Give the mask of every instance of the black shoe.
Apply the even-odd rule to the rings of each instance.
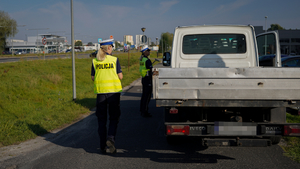
[[[107,145],[109,150],[111,151],[109,152],[113,154],[116,153],[116,149],[114,145],[114,142],[111,140],[107,140],[106,145]]]

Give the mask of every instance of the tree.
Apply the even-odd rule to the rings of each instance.
[[[14,35],[18,33],[17,27],[17,23],[13,18],[12,20],[8,14],[9,13],[3,12],[5,11],[0,11],[0,54],[5,49],[6,43],[6,38],[10,37],[14,37]]]
[[[151,46],[150,44],[151,47],[156,46],[154,42],[151,42]]]
[[[115,47],[116,49],[122,46],[121,45],[118,41],[117,41],[115,41]]]
[[[163,52],[170,50],[172,46],[173,40],[174,33],[173,35],[173,33],[165,32],[167,33],[162,33],[161,36],[159,44],[159,52],[162,52],[163,49]]]
[[[131,46],[131,44],[128,40],[127,43],[127,45]]]
[[[75,44],[75,46],[82,46],[82,41],[76,41]]]
[[[94,46],[92,42],[88,42],[87,46]]]
[[[284,30],[286,29],[282,27],[278,24],[271,24],[269,29],[267,30]]]

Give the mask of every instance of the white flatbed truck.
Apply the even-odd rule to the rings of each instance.
[[[167,141],[171,144],[176,142],[179,137],[197,136],[202,138],[203,145],[232,146],[266,146],[279,143],[282,136],[300,136],[300,124],[286,124],[286,107],[300,107],[300,72],[298,68],[281,67],[281,58],[279,41],[277,32],[269,32],[256,36],[253,26],[249,25],[221,25],[214,26],[192,26],[176,27],[171,52],[165,52],[163,58],[163,64],[167,68],[153,68],[153,97],[156,101],[156,107],[164,107],[165,128]],[[259,57],[269,54],[274,54],[273,67],[260,67],[259,62]]]

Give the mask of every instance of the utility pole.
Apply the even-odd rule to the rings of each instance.
[[[73,19],[74,21],[73,16],[73,0],[71,0],[71,36],[72,52],[72,70],[73,86],[73,101],[77,100],[76,99],[76,83],[75,68],[75,60],[74,45],[75,47],[74,40],[74,23]]]
[[[265,32],[267,32],[267,20],[268,16],[265,16]]]
[[[164,37],[163,39],[163,33],[162,35],[162,56],[164,54],[163,51],[163,41]]]

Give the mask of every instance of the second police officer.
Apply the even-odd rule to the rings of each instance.
[[[142,95],[140,105],[140,111],[142,116],[145,117],[152,117],[152,116],[148,111],[148,105],[150,101],[152,92],[152,68],[153,68],[151,60],[147,57],[150,55],[150,50],[146,44],[141,50],[142,54],[140,58],[140,66],[139,70],[142,77]]]
[[[120,92],[122,92],[122,86],[120,81],[123,77],[121,67],[118,58],[111,55],[113,48],[113,39],[111,39],[100,42],[100,48],[95,58],[93,59],[91,73],[91,77],[94,82],[94,91],[97,96],[97,100],[96,105],[97,109],[96,111],[96,115],[98,119],[98,132],[100,139],[100,147],[102,154],[106,154],[106,149],[109,149],[111,153],[116,153],[115,143],[115,139],[120,116],[121,113],[120,108]],[[107,113],[109,116],[109,124],[108,131],[106,127],[107,121]]]

